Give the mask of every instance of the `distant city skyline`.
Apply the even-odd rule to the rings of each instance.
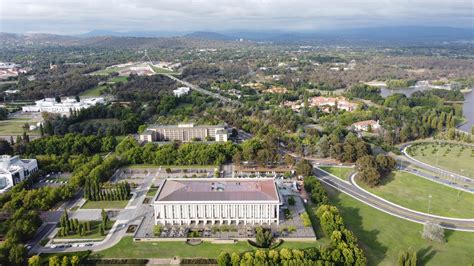
[[[474,5],[471,0],[453,1],[434,0],[430,1],[390,0],[381,1],[367,0],[354,1],[350,0],[334,0],[312,1],[308,0],[280,1],[261,0],[257,1],[245,0],[220,1],[216,0],[198,1],[171,0],[149,1],[141,0],[115,1],[109,0],[103,1],[83,0],[60,1],[48,0],[43,1],[23,0],[0,0],[0,32],[32,33],[81,34],[96,30],[121,32],[136,31],[157,31],[180,32],[203,31],[256,30],[306,31],[327,30],[345,28],[413,25],[422,26],[446,26],[468,28],[474,25]]]

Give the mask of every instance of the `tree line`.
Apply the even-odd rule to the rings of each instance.
[[[143,146],[139,146],[135,139],[130,137],[125,139],[118,145],[116,150],[129,164],[140,164],[171,165],[218,165],[230,161],[238,148],[236,145],[230,142],[206,144],[197,142],[181,144],[175,143],[160,145],[149,143]]]
[[[93,179],[86,179],[84,186],[84,198],[93,201],[111,201],[128,200],[131,190],[130,184],[127,182],[120,182],[116,184],[110,184],[104,188],[99,182],[99,180]]]

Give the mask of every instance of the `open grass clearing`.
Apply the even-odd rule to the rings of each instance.
[[[465,192],[436,183],[410,173],[400,171],[396,171],[386,178],[380,186],[371,188],[358,181],[358,184],[365,189],[376,195],[394,203],[410,209],[422,212],[428,212],[428,207],[430,207],[429,213],[442,216],[458,218],[474,218],[474,194]],[[431,194],[431,204],[429,197]]]
[[[105,85],[101,85],[85,91],[80,94],[80,97],[97,97],[101,95],[103,90],[107,88],[106,87]]]
[[[172,70],[159,67],[151,65],[150,65],[152,69],[153,69],[155,73],[160,74],[178,74]]]
[[[30,125],[36,125],[37,122],[28,119],[20,118],[21,119],[16,119],[6,120],[0,121],[0,135],[19,135],[23,134],[24,130],[23,126],[27,123]],[[38,129],[34,129],[36,130],[30,131],[28,129],[27,134],[30,135],[39,135],[40,133]]]
[[[423,143],[412,146],[406,150],[414,158],[425,163],[450,171],[467,177],[474,178],[474,147],[470,147],[470,146],[452,143]]]
[[[147,191],[146,196],[149,197],[154,197],[156,194],[158,190],[158,188],[156,187],[152,187]]]
[[[319,168],[334,175],[339,178],[347,181],[352,173],[354,172],[354,168],[344,167],[325,166],[320,166]]]
[[[421,232],[423,229],[423,225],[404,220],[387,214],[360,202],[345,194],[337,192],[331,188],[327,188],[329,193],[332,204],[338,207],[344,219],[346,226],[355,233],[368,258],[368,265],[397,265],[399,252],[410,249],[417,252],[419,265],[468,265],[474,261],[474,255],[472,252],[472,246],[474,242],[474,233],[446,230],[446,243],[439,243],[427,241],[421,238]]]
[[[88,201],[80,208],[83,209],[121,209],[125,208],[129,201],[127,200],[121,200],[117,201]]]
[[[231,253],[233,252],[242,253],[248,251],[254,250],[255,248],[251,246],[245,241],[241,241],[235,244],[213,244],[208,242],[204,242],[196,246],[191,246],[182,241],[160,242],[134,242],[132,237],[124,237],[118,244],[111,248],[99,252],[93,253],[93,257],[110,258],[170,258],[174,257],[187,258],[216,258],[223,251]],[[304,242],[292,242],[286,241],[277,249],[285,248],[300,249],[318,246],[318,241]]]

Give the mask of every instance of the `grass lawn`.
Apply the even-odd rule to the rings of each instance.
[[[92,73],[90,74],[94,75],[103,75],[105,76],[110,74],[114,72],[117,72],[123,68],[119,67],[109,67]]]
[[[408,153],[417,160],[442,168],[467,177],[474,178],[474,154],[474,148],[458,144],[450,144],[444,143],[440,145],[436,143],[424,143],[413,146],[408,149]]]
[[[127,200],[124,200],[120,201],[88,201],[80,208],[83,209],[121,209],[125,208],[129,201]]]
[[[146,196],[151,197],[155,196],[158,190],[158,188],[151,187],[147,192]]]
[[[158,74],[177,74],[177,73],[171,70],[155,66],[151,65],[151,68]]]
[[[105,238],[105,236],[101,236],[100,233],[99,226],[101,223],[101,221],[90,221],[90,226],[91,231],[83,236],[81,236],[78,234],[71,235],[59,237],[60,236],[55,236],[55,238],[62,239],[95,239],[100,240]],[[110,222],[106,225],[108,229],[112,228],[113,225],[115,221],[108,221]],[[106,229],[105,234],[109,233]]]
[[[119,82],[123,82],[123,83],[128,81],[128,77],[124,76],[116,76],[111,78],[106,82],[114,83]]]
[[[410,249],[417,252],[419,265],[468,265],[474,261],[473,245],[474,241],[474,233],[454,231],[446,230],[446,243],[438,243],[426,241],[421,238],[422,225],[404,220],[398,218],[377,210],[358,201],[343,193],[339,193],[332,189],[329,189],[331,202],[339,208],[344,219],[345,224],[353,231],[358,238],[368,258],[369,265],[397,265],[399,252]]]
[[[8,120],[0,121],[0,135],[22,135],[24,131],[22,127],[26,124],[24,123],[28,123],[31,125],[36,125],[37,122],[29,120],[30,119],[10,119],[12,120]],[[37,130],[29,131],[26,133],[29,135],[39,135],[39,130],[35,129]]]
[[[432,195],[431,201],[430,212],[432,214],[443,216],[461,218],[474,218],[474,194],[464,192],[433,182],[427,180],[412,174],[400,171],[396,171],[384,181],[381,186],[373,188],[368,187],[361,182],[358,182],[363,188],[385,199],[397,204],[417,211],[424,212],[428,212],[429,195]]]
[[[107,87],[103,85],[99,86],[97,86],[91,89],[85,91],[80,94],[81,98],[82,96],[87,97],[97,97],[101,95],[101,91]]]
[[[245,241],[241,241],[235,244],[213,244],[208,242],[204,242],[197,246],[191,246],[182,241],[176,242],[133,242],[132,237],[124,237],[118,244],[113,247],[93,254],[93,256],[108,258],[168,258],[176,256],[183,258],[216,258],[223,251],[231,253],[236,252],[240,253],[253,250],[256,249],[251,246]],[[317,241],[311,242],[285,242],[277,248],[307,248],[319,245]]]
[[[339,178],[347,181],[349,178],[351,173],[355,171],[354,170],[353,168],[343,167],[338,167],[324,166],[320,166],[319,168],[334,175]]]

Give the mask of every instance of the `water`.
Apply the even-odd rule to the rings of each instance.
[[[458,128],[466,132],[471,132],[471,127],[474,126],[474,90],[466,94],[464,94],[465,98],[465,102],[463,106],[463,113],[466,119],[467,119],[467,123]],[[400,89],[390,89],[386,87],[381,87],[381,96],[385,98],[386,97],[392,95],[396,93],[402,93],[409,97],[416,91],[421,91],[430,90],[430,88],[423,86],[417,86],[408,88]]]
[[[467,123],[461,126],[460,129],[466,132],[471,132],[472,125],[473,127],[474,125],[474,90],[464,95],[466,96],[465,97],[465,101],[466,101],[463,106],[463,113],[467,120],[468,120]]]

